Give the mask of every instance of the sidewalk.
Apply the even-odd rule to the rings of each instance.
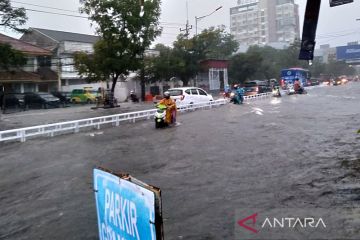
[[[24,111],[8,114],[0,114],[0,131],[25,127],[68,121],[110,115],[151,109],[155,108],[153,103],[134,103],[124,102],[126,103],[121,103],[119,108],[107,109],[90,109],[95,105],[84,105],[72,107],[64,108],[59,108],[43,110],[36,110]]]

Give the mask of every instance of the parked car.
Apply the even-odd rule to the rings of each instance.
[[[258,94],[262,93],[271,92],[272,90],[268,83],[269,82],[257,80],[255,80],[251,81],[245,82],[244,86],[245,96],[255,95]]]
[[[55,91],[51,92],[52,95],[60,99],[61,102],[67,104],[71,102],[71,93],[69,92],[64,92]]]
[[[95,103],[97,99],[97,91],[92,90],[88,89],[74,89],[71,94],[71,102],[74,103],[86,103],[90,104],[91,103]]]
[[[0,97],[1,100],[0,101],[1,109],[3,110],[10,109],[8,108],[14,109],[23,108],[24,106],[24,95],[16,93],[5,93],[7,94],[2,94]]]
[[[204,90],[200,88],[194,87],[184,87],[182,88],[173,88],[168,90],[170,93],[170,97],[174,100],[175,100],[178,107],[182,105],[195,104],[195,103],[208,102],[214,101],[213,97]]]
[[[24,104],[26,109],[31,108],[43,108],[45,109],[51,107],[60,107],[61,103],[60,99],[56,97],[49,93],[42,92],[36,93],[31,92],[29,93],[25,93],[24,100]]]

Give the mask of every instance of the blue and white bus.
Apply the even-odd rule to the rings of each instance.
[[[284,88],[286,84],[294,84],[295,79],[298,78],[302,86],[308,86],[310,85],[310,81],[311,75],[309,70],[301,68],[288,68],[290,69],[285,69],[281,70],[281,75],[280,86]]]

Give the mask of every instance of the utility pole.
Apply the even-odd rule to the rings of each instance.
[[[189,25],[189,21],[188,10],[188,1],[186,1],[186,6],[187,16],[187,20],[185,29],[180,28],[180,32],[185,32],[185,34],[184,34],[186,38],[188,38],[190,33],[191,28],[192,30],[192,25]]]
[[[62,75],[61,72],[62,68],[61,63],[61,59],[59,56],[58,61],[57,71],[58,79],[58,91],[60,92],[62,91],[61,87],[62,89],[61,76]]]

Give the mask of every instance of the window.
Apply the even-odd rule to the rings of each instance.
[[[191,89],[191,95],[198,95],[198,93],[197,89]]]
[[[189,89],[184,92],[190,95],[191,94],[190,89]]]
[[[199,94],[202,95],[207,96],[206,92],[200,89],[198,89]]]
[[[182,90],[169,90],[170,96],[178,96],[182,95]]]

